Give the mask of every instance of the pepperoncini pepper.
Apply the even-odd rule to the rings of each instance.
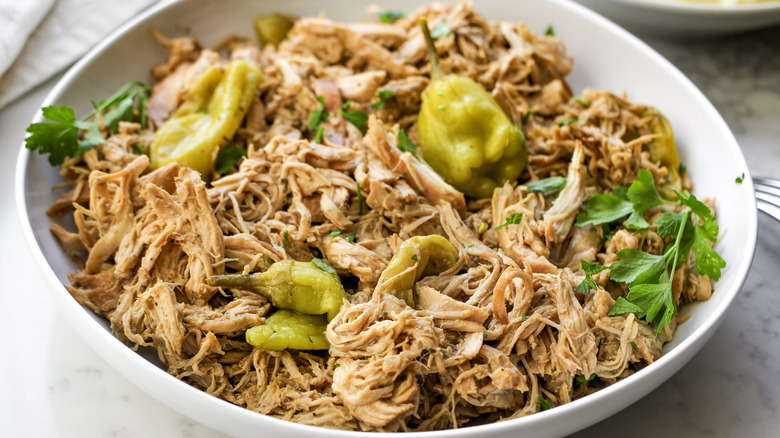
[[[255,18],[253,22],[255,32],[258,39],[263,47],[269,44],[273,45],[278,48],[279,44],[283,41],[294,24],[294,17],[279,13],[262,15]]]
[[[245,338],[249,344],[259,349],[279,351],[287,349],[310,350],[326,350],[330,347],[324,333],[327,325],[327,321],[324,315],[307,315],[289,310],[279,310],[265,320],[265,324],[253,327],[246,331]]]
[[[426,162],[451,185],[470,197],[483,198],[492,196],[493,190],[507,181],[514,181],[520,176],[527,162],[527,151],[522,141],[520,132],[486,90],[472,79],[454,74],[445,75],[440,65],[438,55],[429,32],[426,20],[422,18],[420,23],[427,43],[432,69],[432,80],[422,94],[422,102],[418,120],[418,141]]]
[[[642,115],[651,117],[648,123],[649,128],[656,136],[648,146],[650,155],[652,159],[667,167],[669,173],[666,177],[659,181],[660,186],[659,191],[663,197],[673,200],[677,199],[676,194],[670,189],[673,187],[680,191],[681,185],[679,171],[680,163],[673,131],[670,122],[656,109],[651,107]]]
[[[346,296],[344,289],[337,275],[327,273],[310,262],[301,262],[289,260],[283,260],[272,264],[266,272],[247,275],[239,274],[210,276],[207,281],[209,285],[214,286],[238,288],[262,294],[268,298],[273,306],[309,315],[326,315],[329,322],[338,312]]]
[[[454,265],[458,257],[458,251],[447,239],[439,235],[430,235],[426,236],[415,236],[405,240],[390,261],[380,277],[378,283],[382,290],[404,300],[410,306],[414,306],[413,288],[416,281],[424,275],[436,275],[448,269]]]
[[[155,169],[175,161],[181,165],[198,171],[205,180],[209,178],[220,147],[234,136],[251,103],[257,88],[263,76],[261,70],[244,60],[234,60],[225,68],[221,66],[212,67],[202,74],[195,82],[184,102],[164,124],[158,129],[150,146],[150,154],[151,168]]]

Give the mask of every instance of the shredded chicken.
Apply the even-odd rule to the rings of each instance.
[[[523,24],[489,22],[464,3],[425,6],[394,23],[344,24],[323,17],[299,19],[279,48],[235,44],[226,54],[202,48],[193,38],[169,39],[156,35],[171,56],[154,70],[155,85],[147,108],[152,127],[125,124],[103,144],[64,164],[61,174],[69,183],[49,214],[72,213],[75,230],[57,224],[51,229],[66,250],[83,260],[82,270],[70,275],[70,292],[80,303],[108,319],[120,340],[154,349],[169,373],[206,392],[260,413],[311,425],[363,431],[419,431],[460,427],[521,417],[540,411],[540,397],[556,407],[630,375],[659,358],[678,321],[672,321],[660,336],[633,314],[609,316],[610,307],[628,288],[609,280],[609,270],[593,276],[600,287],[584,296],[577,288],[584,277],[579,260],[611,265],[622,248],[640,248],[660,254],[666,243],[656,232],[621,229],[609,236],[599,227],[573,225],[587,197],[629,183],[640,167],[662,174],[668,170],[650,159],[645,146],[653,138],[640,115],[643,107],[603,90],[584,90],[589,106],[577,104],[565,80],[573,65],[558,37],[532,35]],[[421,15],[431,23],[445,22],[452,32],[435,41],[444,70],[469,76],[487,89],[510,117],[523,126],[530,160],[521,178],[497,188],[490,199],[466,199],[417,155],[397,148],[400,128],[414,141],[421,93],[430,81],[423,38],[417,24]],[[149,159],[135,146],[148,147],[154,132],[179,107],[199,73],[235,58],[252,59],[265,72],[243,126],[232,140],[249,152],[233,169],[206,184],[195,171],[173,164],[148,172]],[[246,343],[243,332],[266,321],[274,306],[264,297],[246,290],[210,287],[206,279],[214,274],[260,272],[281,259],[308,261],[318,257],[337,270],[348,296],[325,332],[330,348],[321,352],[260,350]],[[414,307],[384,291],[383,283],[394,282],[388,264],[406,238],[435,234],[445,236],[459,252],[455,264],[440,274],[423,276],[414,285]],[[676,304],[709,299],[713,284],[687,261],[675,276]],[[567,183],[557,195],[532,192],[523,182],[564,175]],[[319,102],[320,95],[329,114],[317,143],[308,123]],[[338,111],[348,102],[351,109],[368,111],[365,135]],[[512,214],[523,213],[520,222],[501,226]],[[393,95],[375,108],[381,90]]]

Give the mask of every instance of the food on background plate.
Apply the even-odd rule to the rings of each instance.
[[[567,403],[627,377],[658,359],[679,322],[678,307],[708,297],[725,264],[712,247],[719,232],[710,202],[697,200],[678,157],[670,122],[658,110],[604,90],[586,89],[575,95],[565,81],[573,62],[551,26],[545,35],[534,35],[521,23],[492,22],[477,14],[469,3],[427,6],[410,12],[382,11],[376,21],[349,24],[312,16],[294,20],[289,30],[281,19],[255,20],[264,47],[234,37],[220,50],[203,48],[193,37],[159,38],[171,55],[152,71],[152,87],[133,82],[97,105],[94,112],[79,120],[68,106],[43,108],[44,122],[30,125],[27,147],[49,155],[68,185],[48,213],[73,217],[72,229],[55,224],[51,230],[80,263],[67,288],[82,305],[107,318],[118,338],[134,347],[153,347],[170,374],[210,394],[260,413],[306,424],[353,430],[410,431],[455,428],[520,417]]]

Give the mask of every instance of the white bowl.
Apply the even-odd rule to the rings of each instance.
[[[631,31],[662,36],[685,37],[706,37],[736,33],[780,24],[780,1],[776,0],[753,3],[729,0],[706,2],[706,3],[682,0],[575,0],[580,3],[604,15]]]
[[[423,433],[432,437],[529,435],[534,437],[557,436],[575,432],[615,413],[647,394],[681,368],[707,341],[737,295],[749,271],[755,247],[757,223],[752,183],[748,176],[742,184],[734,184],[735,177],[748,170],[735,139],[720,115],[695,86],[660,55],[614,24],[576,4],[559,0],[534,1],[534,7],[522,7],[510,0],[478,3],[476,9],[491,19],[523,21],[538,34],[551,24],[575,59],[575,68],[569,79],[575,94],[587,86],[609,89],[617,93],[627,92],[630,99],[657,107],[668,117],[675,129],[681,156],[697,186],[695,192],[699,197],[717,196],[718,216],[724,235],[716,248],[728,264],[711,300],[682,309],[692,317],[678,328],[677,335],[660,360],[628,378],[583,399],[521,419],[464,429]],[[67,273],[77,269],[49,231],[52,220],[44,213],[56,195],[50,188],[60,181],[57,170],[49,166],[45,158],[22,149],[17,166],[17,200],[24,232],[36,258],[51,285],[52,295],[60,309],[79,334],[118,371],[151,395],[176,410],[219,431],[236,436],[336,437],[364,435],[301,425],[261,415],[212,397],[167,374],[153,355],[138,354],[117,340],[110,332],[107,323],[76,303],[63,286]],[[79,114],[88,113],[90,100],[106,96],[129,80],[147,79],[150,67],[165,59],[165,53],[147,32],[151,26],[170,36],[187,30],[208,46],[230,34],[252,35],[251,17],[280,9],[299,15],[313,15],[324,9],[329,17],[341,20],[364,19],[364,2],[357,0],[324,3],[313,0],[290,0],[283,6],[271,1],[246,2],[242,0],[208,1],[188,0],[158,5],[115,32],[74,66],[53,89],[42,105],[70,105]],[[418,0],[385,0],[375,2],[389,9],[413,10]]]

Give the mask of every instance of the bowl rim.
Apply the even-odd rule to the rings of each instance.
[[[26,169],[33,155],[22,142],[16,165],[15,186],[16,204],[25,240],[60,306],[65,306],[69,311],[61,310],[70,324],[84,337],[91,336],[87,343],[124,376],[124,370],[137,369],[154,379],[152,383],[132,381],[137,386],[160,401],[163,388],[154,388],[153,382],[161,382],[165,388],[185,397],[194,397],[224,415],[221,424],[233,418],[248,418],[257,425],[264,422],[301,433],[312,433],[329,437],[376,435],[376,432],[346,431],[301,424],[258,413],[205,393],[172,376],[131,349],[98,323],[91,312],[73,299],[48,262],[35,236],[26,202]],[[659,373],[663,375],[661,383],[678,371],[703,345],[712,335],[744,285],[755,254],[757,237],[757,212],[755,208],[746,214],[747,239],[744,245],[750,256],[729,267],[736,277],[733,289],[718,291],[725,295],[723,301],[707,316],[699,327],[655,362],[629,377],[587,396],[559,406],[554,409],[507,421],[465,428],[419,432],[395,432],[386,435],[409,436],[466,436],[480,431],[494,433],[510,432],[517,424],[548,423],[555,417],[573,415],[584,412],[589,405],[612,399],[614,394],[623,392],[626,387],[650,381]],[[609,20],[579,4],[566,0],[545,0],[548,2],[586,16],[612,32],[617,33],[636,50],[640,50],[685,84],[716,122],[725,126],[730,138],[726,140],[737,150],[744,163],[744,157],[733,134],[715,108],[702,92],[673,64],[641,40]],[[41,107],[54,104],[79,76],[86,67],[129,31],[144,24],[147,20],[168,9],[198,0],[164,0],[142,12],[115,30],[75,63],[58,81],[41,103]],[[169,407],[197,421],[210,425],[215,424],[193,416],[193,412],[165,403]],[[750,189],[751,203],[756,205],[750,173],[746,170],[743,185]],[[39,110],[31,122],[40,122],[43,118]],[[650,3],[646,0],[619,0],[628,3]],[[660,383],[645,390],[637,400],[656,388]],[[96,344],[100,344],[101,350],[96,349]]]
[[[692,1],[678,0],[605,0],[608,2],[620,3],[639,7],[662,10],[678,13],[698,15],[709,15],[725,17],[728,16],[740,16],[761,14],[767,12],[780,10],[780,0],[776,0],[758,3],[723,4],[721,3],[700,3]]]

